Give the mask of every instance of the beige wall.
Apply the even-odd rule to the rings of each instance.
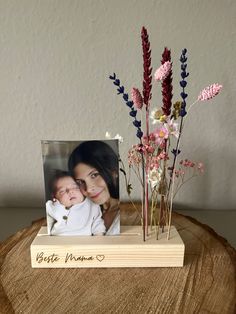
[[[43,206],[44,192],[40,139],[74,140],[102,138],[107,130],[113,134],[120,133],[126,140],[121,146],[121,155],[125,160],[125,152],[136,140],[127,108],[115,91],[107,75],[116,72],[129,92],[132,86],[141,87],[142,77],[142,61],[140,35],[141,26],[145,25],[148,29],[152,46],[153,69],[157,68],[165,45],[172,49],[174,68],[174,100],[178,99],[179,64],[178,59],[182,48],[187,47],[189,56],[188,69],[190,73],[188,89],[188,104],[194,101],[200,89],[216,81],[224,85],[224,91],[213,101],[197,105],[188,118],[182,144],[184,156],[205,162],[207,169],[204,177],[196,179],[183,189],[176,202],[190,208],[236,209],[236,175],[235,166],[236,144],[235,102],[236,90],[236,1],[224,0],[127,0],[73,0],[37,0],[0,0],[0,201],[0,206],[38,207]],[[160,90],[156,85],[153,94],[153,106],[160,104]],[[126,198],[123,189],[121,198]],[[134,196],[139,197],[139,191]]]

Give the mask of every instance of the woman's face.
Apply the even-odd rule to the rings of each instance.
[[[89,198],[95,203],[99,205],[105,204],[110,198],[110,194],[106,183],[102,177],[99,173],[95,168],[90,166],[83,163],[79,163],[74,169],[74,174],[75,180],[79,186],[81,191],[84,195],[85,196]]]

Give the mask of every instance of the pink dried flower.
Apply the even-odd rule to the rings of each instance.
[[[179,169],[180,170],[175,170],[175,175],[178,179],[179,176],[183,176],[182,177],[186,174],[185,173],[183,170]]]
[[[145,135],[143,135],[142,140],[142,144],[144,145],[149,144],[149,137]]]
[[[180,164],[183,164],[184,167],[192,167],[192,169],[195,165],[195,163],[193,161],[186,159],[183,161],[182,160]]]
[[[138,166],[141,162],[141,154],[137,151],[138,149],[138,145],[133,145],[131,149],[128,152],[128,162],[129,166],[133,166],[131,165]]]
[[[154,156],[155,157],[151,157],[149,161],[149,166],[150,170],[154,169],[158,169],[159,167],[159,161],[158,157]]]
[[[197,167],[200,173],[204,173],[204,166],[202,162],[199,162],[197,165]]]
[[[159,148],[165,150],[166,148],[166,141],[162,140],[164,141],[160,141],[158,144],[158,139],[156,142],[159,146]]]
[[[145,149],[144,145],[138,144],[137,144],[133,146],[137,152],[142,153],[146,152],[145,151]]]
[[[169,132],[168,127],[167,129],[164,125],[162,126],[157,128],[154,132],[156,139],[155,138],[155,142],[157,145],[161,145],[166,142],[165,141],[169,136]]]
[[[167,153],[163,151],[158,155],[158,159],[163,160],[168,160],[169,158]]]
[[[171,70],[171,62],[169,61],[167,61],[157,69],[154,75],[155,80],[157,81],[161,81],[165,79],[169,74]]]
[[[178,124],[179,123],[174,122],[174,119],[170,119],[168,118],[166,123],[164,124],[168,129],[170,134],[175,136],[177,138],[179,137]]]
[[[139,144],[139,148],[138,146],[137,151],[141,153],[141,152],[145,154],[153,154],[155,150],[155,148],[146,141],[146,143],[141,146]]]
[[[138,89],[133,87],[131,91],[131,98],[134,104],[134,107],[138,108],[136,109],[141,109],[143,105],[143,99],[139,90]]]
[[[198,97],[199,102],[200,101],[203,101],[208,100],[214,97],[219,93],[222,88],[222,85],[221,85],[217,83],[216,83],[214,84],[213,84],[207,87],[201,91]]]
[[[150,141],[154,142],[156,137],[155,137],[154,133],[150,133],[149,136]]]
[[[177,170],[175,170],[175,175],[177,179],[179,176],[179,171]]]
[[[154,147],[153,147],[150,145],[145,145],[144,147],[146,152],[150,154],[154,153],[155,150]]]

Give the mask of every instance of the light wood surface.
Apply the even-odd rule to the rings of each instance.
[[[227,242],[208,227],[199,223],[195,220],[175,213],[172,220],[185,244],[185,263],[183,268],[137,268],[51,269],[31,269],[30,252],[30,245],[45,220],[39,220],[30,227],[20,231],[0,245],[0,272],[1,277],[0,292],[0,313],[46,313],[161,313],[178,313],[182,314],[201,313],[235,313],[236,287],[236,252]],[[135,224],[138,219],[136,213],[131,211],[128,206],[124,204],[122,210],[123,224]]]
[[[174,226],[171,227],[169,241],[167,238],[168,228],[159,234],[158,240],[156,240],[156,233],[154,228],[149,229],[149,233],[144,243],[142,235],[142,230],[140,226],[121,226],[121,235],[111,236],[52,236],[48,235],[46,226],[41,228],[30,246],[32,267],[37,268],[86,268],[139,267],[182,267],[184,259],[184,244],[178,232]]]

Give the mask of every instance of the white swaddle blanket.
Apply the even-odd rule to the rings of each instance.
[[[54,202],[50,201],[47,201],[46,205],[48,234],[53,235],[89,235],[104,234],[106,229],[102,217],[100,206],[94,203],[87,198],[81,203],[74,205],[68,209],[58,201]]]

